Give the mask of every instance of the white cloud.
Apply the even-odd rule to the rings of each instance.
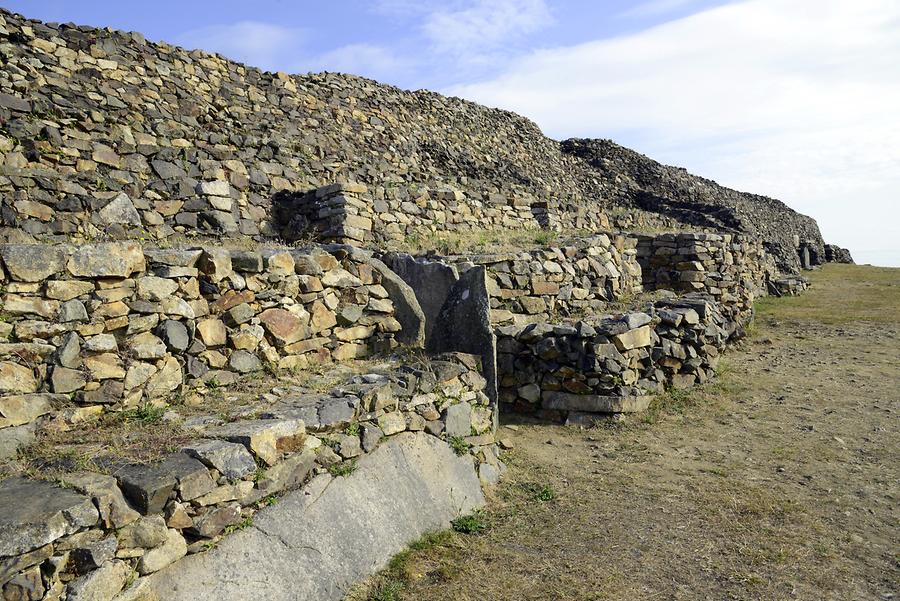
[[[423,25],[423,31],[438,52],[460,55],[469,55],[494,49],[510,40],[539,30],[552,23],[552,16],[544,0],[476,0],[463,7],[437,10],[428,14]]]
[[[631,35],[574,46],[533,52],[510,64],[500,76],[482,83],[454,87],[449,93],[520,112],[536,120],[550,135],[611,137],[665,162],[680,165],[730,186],[779,197],[791,206],[818,219],[827,240],[852,247],[861,260],[900,264],[900,167],[900,120],[895,117],[900,101],[900,4],[893,0],[749,0],[716,8]]]
[[[217,52],[228,58],[267,70],[280,70],[288,62],[296,62],[301,53],[306,34],[303,29],[286,27],[268,23],[253,21],[242,21],[236,23],[203,27],[187,31],[176,38],[175,43],[191,48],[199,48],[209,52]]]

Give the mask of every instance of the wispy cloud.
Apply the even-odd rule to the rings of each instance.
[[[286,27],[274,24],[255,21],[241,21],[236,23],[208,26],[187,31],[177,37],[174,43],[191,48],[199,48],[209,52],[217,52],[231,59],[240,61],[259,68],[270,70],[282,69],[285,65],[297,61],[301,56],[307,33],[301,28]]]
[[[900,187],[900,121],[895,117],[900,95],[900,5],[894,0],[793,0],[752,0],[711,9],[632,35],[569,47],[533,52],[515,62],[501,75],[483,83],[455,87],[448,92],[519,112],[537,120],[552,136],[610,136],[666,162],[681,164],[728,185],[780,197],[793,206],[818,218],[827,237],[860,250],[884,245],[884,240],[900,240],[900,209],[896,192]]]
[[[537,31],[551,24],[553,19],[545,0],[476,0],[461,8],[436,10],[428,15],[423,24],[423,30],[437,51],[458,55],[467,55],[495,49],[511,40]]]

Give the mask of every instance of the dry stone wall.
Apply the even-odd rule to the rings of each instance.
[[[825,262],[853,264],[854,261],[849,250],[835,245],[826,244],[824,249],[825,251]]]
[[[140,34],[36,22],[2,10],[0,14],[0,51],[5,67],[0,76],[0,185],[2,223],[38,237],[119,235],[222,234],[278,236],[285,224],[276,210],[293,198],[337,181],[360,182],[371,190],[369,210],[384,224],[387,235],[404,235],[411,227],[435,225],[465,226],[464,220],[484,220],[482,228],[527,220],[547,223],[564,217],[569,227],[582,217],[593,223],[602,211],[599,196],[590,193],[590,183],[575,176],[580,162],[561,153],[557,142],[543,136],[534,123],[517,115],[425,91],[409,92],[350,75],[328,74],[299,76],[264,72],[207,53],[147,42]]]
[[[621,235],[599,234],[591,237],[577,239],[563,245],[498,254],[410,257],[393,253],[386,255],[386,262],[396,270],[404,271],[401,265],[404,261],[417,261],[422,264],[437,263],[451,266],[459,272],[464,272],[475,266],[483,266],[487,271],[491,310],[491,320],[493,324],[528,323],[600,312],[608,302],[634,297],[642,291],[641,268],[637,260],[637,239]],[[433,269],[428,277],[438,277]]]
[[[299,369],[329,361],[359,358],[394,348],[403,334],[387,284],[397,293],[383,264],[336,249],[333,254],[320,248],[247,251],[214,249],[141,249],[136,243],[120,242],[80,246],[0,245],[4,287],[0,347],[0,437],[20,439],[6,429],[26,426],[45,414],[58,413],[58,419],[81,419],[109,408],[138,405],[177,394],[186,381],[195,379],[227,386],[241,376],[268,368]]]
[[[621,206],[657,213],[695,227],[725,232],[745,234],[764,241],[779,270],[788,273],[799,273],[801,266],[799,252],[802,245],[810,248],[815,259],[809,265],[822,264],[826,259],[823,240],[816,221],[791,209],[780,200],[730,189],[704,178],[690,174],[685,169],[661,164],[645,156],[607,140],[587,139],[570,139],[562,143],[564,152],[579,157],[591,166],[597,179],[605,189],[604,197]]]
[[[761,241],[743,236],[727,234],[710,234],[680,233],[638,237],[637,256],[642,269],[643,286],[649,290],[662,289],[680,292],[697,292],[707,294],[722,306],[722,310],[736,315],[735,323],[752,316],[754,300],[768,293],[776,272],[774,262]]]
[[[772,199],[734,192],[603,141],[555,141],[545,137],[534,123],[518,115],[425,91],[409,92],[350,75],[324,74],[302,76],[263,72],[207,53],[147,42],[140,34],[32,21],[0,9],[0,204],[0,226],[9,241],[61,238],[212,236],[296,237],[302,221],[341,242],[389,241],[436,229],[545,228],[609,229],[606,211],[613,203],[635,214],[618,216],[614,223],[670,227],[693,226],[751,234],[764,239],[782,271],[799,272],[798,244],[808,244],[817,263],[828,258],[815,222]],[[345,204],[320,190],[337,182],[366,187],[343,195]]]
[[[93,463],[107,467],[103,472],[71,472],[59,474],[59,484],[16,477],[0,480],[0,587],[4,599],[156,600],[147,578],[189,555],[208,551],[229,534],[250,526],[256,513],[287,492],[300,489],[317,473],[351,474],[356,461],[405,431],[454,441],[454,449],[471,457],[483,484],[495,483],[503,470],[492,435],[492,416],[479,357],[452,352],[416,366],[401,365],[356,377],[329,393],[313,393],[302,389],[286,390],[249,418],[226,421],[216,414],[185,419],[182,427],[196,437],[179,451],[151,464],[128,464],[116,457],[95,457]]]
[[[545,320],[523,327],[524,318],[516,325],[498,328],[499,402],[520,411],[535,412],[551,417],[580,421],[586,414],[642,411],[648,406],[652,393],[670,386],[684,388],[710,379],[726,342],[743,336],[745,326],[753,317],[753,301],[769,292],[794,293],[802,289],[803,280],[776,278],[774,262],[760,241],[732,235],[684,233],[631,237],[637,274],[644,289],[672,295],[655,302],[646,311],[552,325]],[[604,304],[597,303],[594,314],[601,312]]]
[[[523,326],[509,326],[498,329],[498,364],[501,404],[513,410],[574,422],[583,421],[589,414],[638,412],[648,408],[653,393],[670,386],[684,388],[704,382],[713,376],[720,354],[727,342],[742,324],[723,314],[718,303],[710,297],[694,294],[658,301],[643,311],[565,325],[540,323]]]
[[[410,186],[411,195],[399,194],[397,187],[377,188],[373,195],[366,186],[358,183],[336,183],[302,195],[281,195],[276,198],[276,213],[282,226],[281,235],[289,240],[306,238],[313,231],[320,240],[361,246],[374,245],[389,247],[394,241],[414,239],[426,232],[447,231],[534,229],[560,230],[564,227],[591,230],[609,228],[608,218],[597,207],[577,207],[562,214],[544,202],[529,198],[509,199],[499,193],[468,194],[458,189],[433,189]]]

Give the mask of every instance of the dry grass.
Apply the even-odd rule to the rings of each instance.
[[[63,473],[84,470],[106,473],[114,462],[141,463],[150,463],[178,450],[191,439],[190,433],[185,431],[175,422],[164,419],[164,410],[144,406],[136,410],[107,414],[88,424],[80,424],[76,429],[65,431],[48,430],[41,432],[36,442],[21,451],[17,460],[1,466],[3,477],[11,475],[26,475],[33,478],[52,480],[58,480]]]
[[[36,442],[21,450],[15,460],[0,464],[0,478],[15,475],[25,475],[35,478],[55,480],[63,473],[79,470],[106,471],[111,463],[150,463],[179,450],[196,435],[180,427],[186,417],[202,415],[214,416],[226,421],[251,418],[271,403],[262,396],[276,388],[297,387],[313,392],[325,393],[346,382],[355,375],[369,372],[379,367],[386,369],[390,365],[372,360],[353,360],[339,365],[327,363],[296,372],[261,371],[242,377],[234,384],[224,387],[211,385],[188,389],[183,396],[170,398],[168,405],[146,405],[133,409],[106,413],[93,420],[64,427],[49,428],[39,432]]]
[[[761,316],[802,321],[812,321],[827,324],[842,324],[857,321],[864,321],[880,323],[900,323],[900,305],[897,301],[900,296],[900,269],[850,265],[830,264],[807,274],[813,287],[812,292],[790,299],[790,303],[771,297],[759,300],[757,307]]]
[[[522,425],[501,434],[514,442],[506,478],[489,498],[487,533],[453,537],[403,555],[402,569],[386,573],[369,592],[353,599],[386,600],[467,600],[576,599],[596,600],[679,599],[775,600],[794,599],[890,599],[900,594],[900,484],[900,422],[895,398],[900,385],[900,296],[895,292],[900,270],[830,266],[812,275],[815,286],[803,297],[766,300],[755,337],[729,354],[717,380],[699,388],[659,396],[647,415],[586,430],[544,425]],[[546,502],[538,499],[544,487],[554,492]]]

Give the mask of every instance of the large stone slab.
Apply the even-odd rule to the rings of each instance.
[[[399,435],[359,461],[357,469],[348,477],[318,476],[303,489],[285,496],[280,502],[257,513],[252,527],[227,537],[210,553],[191,555],[149,578],[160,599],[171,601],[215,601],[245,599],[264,599],[268,601],[337,600],[357,581],[386,566],[390,558],[424,533],[449,527],[450,520],[483,505],[484,498],[470,457],[457,457],[446,444],[429,435],[408,433]]]
[[[646,410],[652,398],[650,395],[642,396],[615,396],[593,395],[582,395],[556,391],[545,391],[542,396],[542,405],[544,409],[551,410],[572,411],[602,413],[623,413],[638,412]]]
[[[2,245],[0,249],[0,254],[7,269],[15,280],[26,282],[40,282],[60,272],[64,269],[67,254],[65,248],[46,245]]]
[[[407,254],[390,253],[384,257],[385,263],[405,282],[411,287],[425,316],[425,341],[430,340],[441,311],[453,285],[459,280],[459,274],[456,267],[439,261],[429,261],[422,259],[417,259]]]
[[[99,515],[90,498],[68,489],[64,489],[44,481],[33,481],[13,476],[0,483],[0,556],[10,556],[25,553],[79,530],[97,523]]]
[[[75,277],[107,278],[120,277],[127,277],[136,272],[141,272],[145,270],[145,261],[143,252],[137,243],[129,242],[116,242],[87,245],[78,247],[68,261],[67,266],[68,271]]]
[[[432,352],[462,352],[480,356],[482,360],[482,373],[487,381],[485,392],[496,408],[498,392],[496,337],[490,322],[490,296],[487,289],[487,276],[484,266],[476,266],[464,272],[450,290],[439,315],[431,337],[427,343],[427,349]],[[494,423],[495,429],[498,417],[495,410]]]

